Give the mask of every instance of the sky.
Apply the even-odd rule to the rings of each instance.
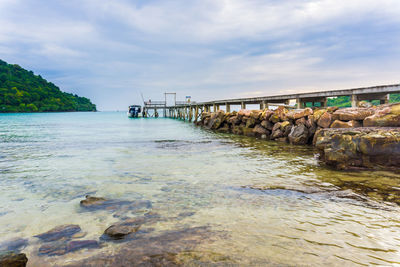
[[[100,110],[125,110],[129,104],[141,104],[141,92],[145,99],[162,100],[165,92],[176,92],[178,100],[184,100],[186,96],[191,96],[193,101],[201,101],[327,90],[400,83],[400,0],[200,0],[47,0],[0,0],[0,59],[31,70],[59,86],[61,90],[90,98]]]

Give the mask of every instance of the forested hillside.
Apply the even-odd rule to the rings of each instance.
[[[350,96],[343,96],[339,97],[333,98],[328,98],[328,106],[347,107],[351,107],[351,100]],[[395,103],[400,102],[400,94],[391,94],[390,97],[390,103]],[[378,100],[374,100],[370,102],[375,105],[379,105],[380,103]]]
[[[44,112],[67,111],[96,111],[96,106],[89,99],[68,93],[63,92],[55,85],[30,71],[24,69],[18,65],[8,64],[0,59],[0,112]]]

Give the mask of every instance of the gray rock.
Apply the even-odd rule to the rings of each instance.
[[[289,135],[288,134],[289,142],[292,144],[306,144],[308,140],[309,135],[308,130],[306,126],[302,124],[299,125],[295,126],[294,126],[291,131]]]

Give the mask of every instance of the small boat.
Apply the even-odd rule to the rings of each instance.
[[[129,118],[138,118],[140,116],[141,112],[141,106],[139,105],[131,105],[130,107],[129,105],[129,109],[127,113],[127,114]]]

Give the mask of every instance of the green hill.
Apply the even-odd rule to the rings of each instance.
[[[341,97],[332,98],[328,98],[328,106],[347,107],[351,107],[351,100],[350,96],[339,96]],[[400,102],[400,94],[390,94],[389,102],[391,103],[395,103]],[[377,100],[372,100],[374,101],[369,101],[374,105],[378,105],[381,103]]]
[[[8,64],[0,59],[0,112],[6,113],[15,112],[50,112],[73,111],[96,111],[96,106],[89,99],[68,93],[63,92],[54,84],[43,79],[40,75],[36,75],[31,71],[26,70],[15,64]]]

